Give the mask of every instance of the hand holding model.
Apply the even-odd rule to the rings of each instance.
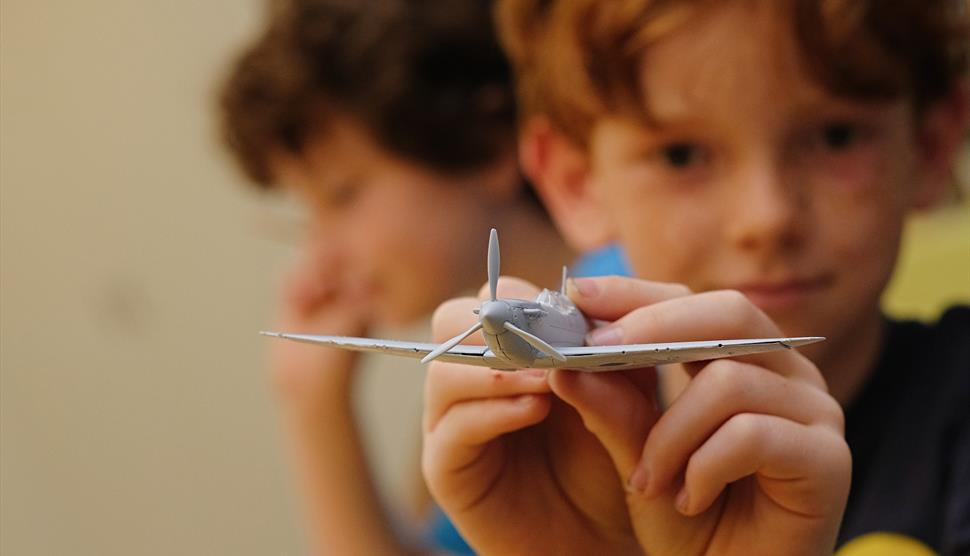
[[[527,371],[511,375],[456,365],[434,364],[428,373],[424,468],[431,490],[472,544],[483,553],[528,549],[532,538],[537,550],[547,550],[550,537],[567,550],[621,552],[639,545],[649,553],[722,554],[744,551],[772,552],[782,537],[791,553],[821,553],[832,550],[848,491],[851,459],[842,435],[842,413],[814,365],[794,349],[686,366],[692,380],[662,414],[656,407],[657,381],[654,369],[601,373],[577,373],[554,369],[546,377]],[[600,344],[657,342],[752,336],[777,337],[781,333],[771,320],[739,293],[726,291],[693,295],[683,286],[617,278],[577,280],[570,295],[588,317],[614,323],[591,333],[590,341]],[[435,338],[444,338],[463,327],[473,300],[455,300],[440,307],[434,322]],[[534,535],[538,528],[552,529],[556,535]],[[604,465],[604,448],[613,466]],[[522,293],[530,286],[513,283]]]
[[[429,366],[425,397],[423,468],[430,490],[474,549],[481,554],[537,553],[635,553],[639,551],[628,519],[623,489],[606,451],[595,437],[585,429],[577,413],[551,394],[546,371],[534,369],[511,372],[436,361]],[[434,341],[446,341],[474,323],[473,309],[488,296],[486,285],[478,300],[464,297],[447,302],[437,309],[432,322]],[[529,299],[540,291],[524,281],[503,278],[498,284],[498,296]],[[466,342],[481,342],[481,335],[471,335]]]
[[[627,497],[632,522],[643,549],[652,554],[745,554],[776,553],[783,538],[785,554],[823,554],[833,550],[850,483],[851,457],[843,436],[843,417],[840,405],[828,394],[821,374],[806,357],[794,349],[685,365],[690,381],[662,413],[655,406],[656,395],[641,371],[594,375],[558,372],[549,378],[554,392],[577,409],[586,424],[603,443],[630,491]],[[602,343],[675,341],[685,336],[700,338],[779,335],[776,324],[742,295],[732,291],[716,291],[658,301],[653,283],[630,278],[583,279],[571,292],[573,300],[588,316],[614,323],[592,337]]]

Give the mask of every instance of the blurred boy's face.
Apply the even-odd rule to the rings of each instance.
[[[694,290],[738,289],[764,310],[790,335],[827,335],[832,342],[851,337],[852,329],[878,323],[878,299],[893,269],[905,213],[919,200],[920,164],[911,112],[904,101],[886,103],[852,102],[829,95],[802,70],[788,28],[767,3],[732,2],[717,5],[710,13],[667,37],[646,53],[641,75],[648,111],[657,125],[645,125],[628,118],[604,118],[595,125],[589,141],[588,181],[593,201],[610,217],[602,219],[608,235],[622,242],[639,277],[685,283]]]
[[[486,248],[489,212],[497,201],[489,180],[513,179],[505,176],[501,170],[472,176],[463,184],[456,178],[443,177],[392,154],[379,146],[356,121],[337,119],[328,125],[326,135],[308,144],[302,157],[281,159],[274,167],[280,182],[300,199],[310,213],[310,230],[304,248],[327,262],[318,280],[337,290],[337,295],[350,295],[368,307],[370,317],[378,322],[402,324],[420,317],[432,311],[442,300],[478,286],[482,279],[482,255]]]

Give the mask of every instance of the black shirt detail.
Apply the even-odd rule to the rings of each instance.
[[[913,322],[887,322],[886,342],[875,371],[854,402],[846,410],[846,439],[853,455],[852,486],[838,541],[839,545],[867,533],[881,531],[898,533],[917,539],[944,555],[970,555],[970,307],[958,307],[948,310],[934,326]]]

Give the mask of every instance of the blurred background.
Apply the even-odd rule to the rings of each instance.
[[[212,94],[232,54],[259,27],[263,1],[160,2],[101,0],[88,2],[4,0],[0,4],[0,474],[0,553],[14,555],[57,554],[287,554],[307,552],[299,507],[264,362],[265,340],[255,334],[269,323],[276,275],[294,248],[271,238],[263,226],[273,209],[242,183],[215,139]],[[952,302],[970,300],[970,206],[964,201],[914,219],[887,306],[897,315],[929,318]],[[410,487],[400,482],[415,464],[422,370],[416,363],[395,361],[395,367],[369,372],[362,389],[365,429],[383,490],[393,497]],[[970,182],[970,156],[965,150],[959,169],[964,184]],[[421,336],[424,331],[391,331],[396,337]]]
[[[4,0],[0,6],[0,390],[0,553],[7,555],[96,554],[306,554],[299,504],[264,357],[268,340],[256,334],[269,326],[277,273],[296,249],[265,231],[279,213],[242,181],[216,141],[212,95],[232,55],[259,27],[264,1],[161,2],[102,0],[91,2]],[[370,371],[361,389],[366,407],[385,408],[381,416],[365,415],[364,426],[373,449],[382,451],[380,475],[384,492],[400,492],[402,471],[416,466],[422,369],[409,360],[405,368]]]

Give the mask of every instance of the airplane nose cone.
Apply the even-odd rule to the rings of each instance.
[[[511,311],[508,305],[501,301],[487,301],[482,306],[480,310],[480,322],[482,323],[484,331],[493,335],[497,335],[505,332],[504,323],[511,319]]]

